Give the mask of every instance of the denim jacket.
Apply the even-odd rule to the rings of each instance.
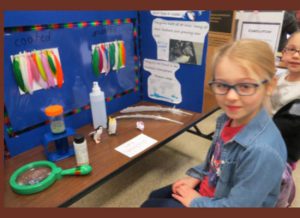
[[[279,131],[267,113],[265,109],[261,109],[261,111],[231,140],[224,144],[221,156],[221,173],[217,184],[214,198],[204,197],[200,197],[193,199],[189,206],[193,207],[274,207],[277,201],[279,194],[282,175],[285,167],[287,158],[286,147]],[[224,125],[229,118],[224,114],[218,118],[215,133],[213,137],[212,144],[209,150],[204,163],[198,166],[192,168],[187,171],[188,175],[195,178],[202,179],[208,172],[209,162],[211,158],[217,138],[219,138]]]

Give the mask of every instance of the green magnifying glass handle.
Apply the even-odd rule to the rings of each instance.
[[[63,169],[61,173],[60,173],[62,176],[67,175],[85,175],[89,174],[92,170],[92,167],[91,166],[87,164],[88,165],[82,165],[77,167],[64,170]]]
[[[16,193],[26,195],[33,194],[42,191],[50,186],[57,180],[61,179],[65,175],[87,175],[92,171],[92,167],[88,164],[64,170],[53,163],[49,161],[38,161],[29,163],[19,168],[14,172],[10,178],[9,182],[11,187]]]

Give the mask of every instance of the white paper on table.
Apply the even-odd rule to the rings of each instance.
[[[115,150],[129,157],[130,158],[141,152],[157,142],[158,141],[144,134],[140,134],[132,139],[115,148]]]

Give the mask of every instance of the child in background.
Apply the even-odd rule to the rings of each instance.
[[[281,179],[286,163],[286,148],[279,131],[263,106],[267,96],[271,94],[275,82],[273,78],[275,70],[274,54],[267,43],[257,40],[240,40],[222,47],[217,53],[213,61],[213,80],[209,83],[219,105],[226,112],[218,118],[216,128],[211,146],[203,164],[192,168],[187,171],[188,177],[181,179],[166,187],[152,192],[147,200],[143,203],[142,207],[275,207],[280,191]]]
[[[287,42],[287,43],[282,52],[282,60],[285,64],[288,70],[284,73],[280,74],[277,79],[277,87],[274,91],[271,97],[271,104],[272,110],[271,112],[273,116],[277,111],[288,103],[295,99],[300,99],[300,30],[291,35]]]
[[[288,154],[288,161],[294,170],[296,166],[296,162],[300,157],[299,131],[300,125],[300,114],[295,113],[291,114],[287,112],[290,108],[294,108],[299,107],[300,95],[300,30],[291,35],[287,42],[287,43],[282,52],[282,60],[285,64],[288,70],[284,73],[280,74],[277,79],[277,87],[274,92],[270,99],[271,105],[271,113],[275,122],[280,130],[286,143]],[[292,104],[289,107],[288,104]],[[296,105],[296,101],[298,102]]]

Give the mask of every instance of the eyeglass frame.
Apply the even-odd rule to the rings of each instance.
[[[298,53],[299,57],[300,55],[300,49],[290,48],[286,47],[281,51],[284,53],[290,54],[291,55],[295,55],[293,54]]]
[[[224,95],[228,94],[229,90],[232,89],[240,96],[251,96],[255,94],[258,87],[269,82],[269,80],[267,79],[260,81],[260,83],[238,83],[231,85],[226,83],[215,81],[214,80],[209,82],[208,84],[213,92],[214,94],[219,95]],[[238,89],[237,86],[239,85],[253,85],[254,88],[254,92],[251,94],[240,94]],[[217,84],[215,83],[221,84],[227,88],[227,90],[223,93],[222,94],[218,93],[215,92],[212,86],[213,84]]]

